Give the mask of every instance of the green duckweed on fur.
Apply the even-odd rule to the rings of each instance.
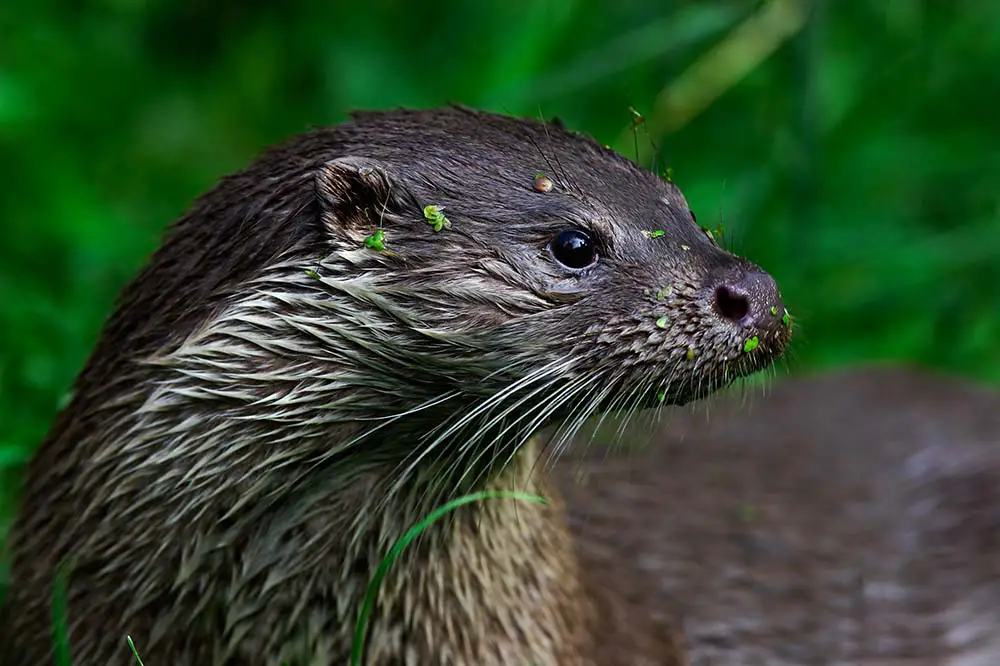
[[[755,350],[759,345],[759,340],[758,336],[753,336],[745,341],[743,346],[743,350],[745,353],[749,353]]]
[[[656,326],[662,329],[665,329],[667,325],[667,318],[666,316],[662,316],[656,320]]]
[[[435,205],[426,205],[423,210],[424,217],[431,226],[435,232],[439,232],[443,229],[450,229],[451,223],[443,212],[445,208]]]
[[[385,233],[383,229],[377,229],[363,240],[366,248],[373,249],[379,251],[385,250]]]

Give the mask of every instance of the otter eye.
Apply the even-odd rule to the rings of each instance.
[[[552,255],[558,262],[571,269],[582,269],[591,265],[598,259],[595,244],[588,234],[578,229],[568,229],[559,233],[550,244],[549,248]]]

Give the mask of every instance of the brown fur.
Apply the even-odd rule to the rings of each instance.
[[[457,495],[494,486],[549,493],[532,435],[550,422],[565,424],[547,455],[555,456],[592,413],[690,401],[772,362],[789,341],[776,286],[759,268],[720,249],[699,229],[678,190],[592,141],[555,126],[456,109],[359,115],[351,123],[294,138],[220,183],[179,220],[142,274],[128,287],[76,385],[75,396],[32,461],[15,530],[11,586],[0,619],[0,655],[4,664],[41,664],[50,652],[50,595],[58,562],[70,565],[68,612],[70,642],[76,666],[129,663],[123,635],[130,633],[151,663],[177,664],[340,664],[346,659],[363,592],[384,553],[422,516]],[[369,664],[585,664],[593,662],[591,612],[557,499],[548,507],[496,499],[461,508],[422,536],[388,576],[368,633]],[[598,262],[578,271],[560,264],[547,247],[565,229],[583,229],[594,239]],[[451,227],[434,232],[423,214],[428,204],[444,207]],[[364,248],[365,238],[379,227],[386,231],[387,252]],[[537,173],[546,172],[555,185],[543,193],[532,186]],[[743,349],[751,335],[760,341],[752,353]]]
[[[1000,398],[995,391],[916,370],[884,368],[855,370],[779,383],[769,395],[714,402],[710,408],[670,414],[649,443],[648,430],[631,434],[649,447],[609,456],[595,445],[577,466],[567,465],[560,479],[581,564],[597,588],[617,591],[627,622],[663,622],[682,631],[691,666],[801,665],[902,666],[989,666],[1000,663]],[[628,637],[611,636],[606,645],[628,646]]]

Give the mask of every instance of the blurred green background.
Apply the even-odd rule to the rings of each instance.
[[[863,2],[619,0],[483,1],[458,3],[219,0],[209,3],[156,0],[41,1],[3,4],[0,15],[0,221],[0,535],[9,520],[18,471],[47,428],[113,305],[115,295],[156,245],[162,230],[221,175],[243,167],[262,148],[312,125],[337,123],[353,108],[426,107],[453,101],[513,114],[554,116],[610,145],[648,165],[652,156],[643,128],[634,143],[629,106],[642,113],[649,133],[705,227],[724,222],[731,247],[761,264],[776,276],[798,326],[791,371],[864,361],[906,360],[1000,383],[1000,166],[1000,2],[935,3],[907,0]]]

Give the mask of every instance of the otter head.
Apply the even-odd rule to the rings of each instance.
[[[324,254],[307,266],[295,276],[313,313],[300,319],[303,334],[339,347],[331,356],[341,387],[353,382],[378,398],[354,399],[391,419],[405,413],[427,445],[460,438],[464,448],[520,440],[556,419],[578,424],[594,412],[687,402],[768,365],[781,354],[790,337],[789,320],[774,280],[757,266],[722,249],[698,224],[679,189],[596,143],[557,126],[453,109],[444,111],[356,115],[338,149],[345,155],[325,161],[314,176],[325,237]]]
[[[106,431],[102,451],[109,479],[132,472],[134,456],[148,455],[150,441],[188,455],[193,468],[216,456],[269,476],[277,488],[288,487],[282,471],[336,457],[377,454],[378,459],[442,460],[473,469],[470,459],[505,460],[540,428],[561,421],[568,436],[593,413],[687,402],[772,363],[788,342],[791,330],[775,282],[758,267],[721,249],[699,226],[678,189],[591,140],[553,125],[456,109],[361,114],[344,125],[303,135],[265,154],[245,171],[225,179],[179,221],[142,276],[128,289],[81,381],[70,413],[101,414]]]

